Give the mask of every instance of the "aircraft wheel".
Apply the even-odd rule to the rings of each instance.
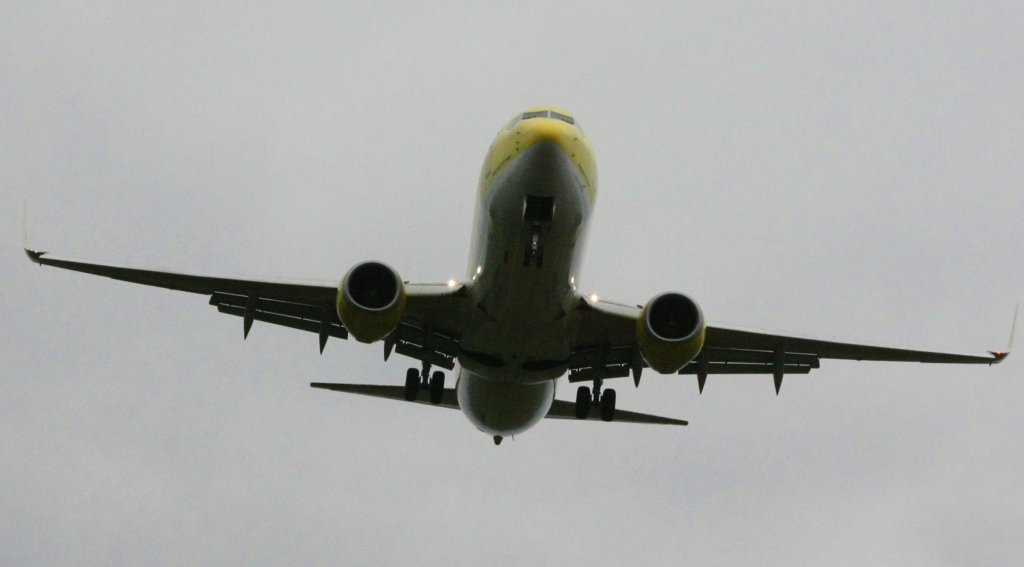
[[[408,401],[416,401],[420,384],[419,375],[419,371],[414,368],[409,368],[407,372],[404,391],[404,399]]]
[[[575,414],[577,419],[587,419],[590,411],[591,401],[591,395],[590,388],[586,386],[580,386],[577,390],[575,408]]]
[[[429,385],[430,402],[435,405],[441,404],[443,398],[444,390],[445,376],[443,372],[438,371],[433,373]]]
[[[601,419],[606,422],[610,422],[614,419],[616,400],[616,392],[612,389],[608,389],[602,394],[600,405],[600,409]]]

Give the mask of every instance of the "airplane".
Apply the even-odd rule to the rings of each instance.
[[[819,367],[821,359],[997,364],[1007,357],[1009,349],[979,356],[862,345],[762,333],[708,325],[697,302],[681,292],[660,293],[643,305],[613,302],[576,291],[588,223],[596,200],[598,179],[591,143],[572,114],[554,106],[536,106],[517,114],[500,129],[488,150],[480,173],[467,278],[429,285],[403,281],[392,267],[374,260],[354,265],[335,286],[206,276],[109,265],[59,258],[24,246],[29,259],[35,263],[146,285],[207,295],[219,312],[242,318],[244,339],[256,321],[317,333],[321,355],[330,337],[382,344],[385,361],[395,352],[420,362],[407,370],[404,386],[313,382],[315,388],[458,409],[497,445],[504,437],[521,434],[545,418],[675,425],[688,425],[685,420],[616,409],[616,390],[603,387],[606,380],[631,376],[637,388],[645,368],[661,374],[696,374],[700,393],[711,374],[772,374],[777,396],[785,374],[806,374]],[[574,402],[555,399],[556,380],[567,374],[569,383],[579,383]],[[446,388],[445,371],[458,369],[455,388]]]

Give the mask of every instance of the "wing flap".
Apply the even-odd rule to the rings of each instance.
[[[315,333],[319,334],[321,330],[321,323],[278,314],[260,311],[256,311],[253,316],[253,320],[267,323]],[[229,305],[219,305],[217,310],[221,313],[233,315],[245,318],[245,308]],[[343,339],[348,339],[347,331],[339,325],[335,324],[327,327],[327,335],[333,337]]]
[[[777,370],[775,366],[771,364],[739,363],[710,363],[706,370],[707,374],[730,374],[741,375],[764,374],[774,374]],[[807,374],[819,366],[782,364],[783,374]],[[700,362],[691,362],[678,371],[677,374],[699,375],[701,371]]]
[[[458,341],[449,335],[429,327],[424,327],[404,321],[398,328],[391,339],[395,342],[394,351],[400,354],[450,370],[454,368],[458,350]]]
[[[254,320],[338,338],[347,339],[348,333],[338,318],[333,307],[323,306],[316,306],[263,298],[256,298],[252,306],[253,310],[252,316]],[[219,312],[245,318],[249,299],[244,296],[217,292],[211,295],[210,304],[216,306]]]

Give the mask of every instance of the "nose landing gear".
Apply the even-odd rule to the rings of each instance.
[[[544,249],[540,242],[540,223],[535,223],[531,237],[531,241],[526,247],[523,258],[523,266],[525,267],[534,264],[537,269],[543,267],[543,255]]]
[[[542,267],[544,248],[542,242],[542,231],[549,229],[554,217],[555,202],[553,197],[549,197],[534,195],[527,195],[524,200],[523,211],[523,221],[530,226],[530,239],[525,248],[522,265],[526,267],[532,264],[538,269]]]

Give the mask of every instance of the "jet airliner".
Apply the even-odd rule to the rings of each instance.
[[[205,276],[100,264],[60,258],[25,248],[32,262],[141,284],[204,294],[219,312],[241,317],[246,338],[255,320],[318,334],[321,354],[329,337],[382,344],[385,359],[395,353],[418,361],[399,386],[312,382],[317,388],[458,409],[497,444],[506,436],[522,433],[544,418],[679,425],[687,425],[684,420],[617,409],[615,390],[604,387],[605,381],[631,376],[637,387],[645,368],[661,374],[696,374],[700,392],[711,374],[771,374],[778,395],[785,374],[809,374],[824,359],[992,364],[1003,361],[1006,351],[979,356],[861,345],[753,332],[708,325],[696,300],[680,292],[661,293],[642,305],[611,302],[577,292],[584,240],[597,193],[598,179],[591,143],[574,117],[563,109],[543,105],[519,113],[501,128],[487,152],[480,175],[467,278],[460,281],[424,285],[403,281],[393,268],[376,260],[357,264],[334,286]],[[569,383],[579,383],[574,402],[555,399],[556,380],[567,374]],[[455,388],[446,388],[446,372],[458,368]]]

